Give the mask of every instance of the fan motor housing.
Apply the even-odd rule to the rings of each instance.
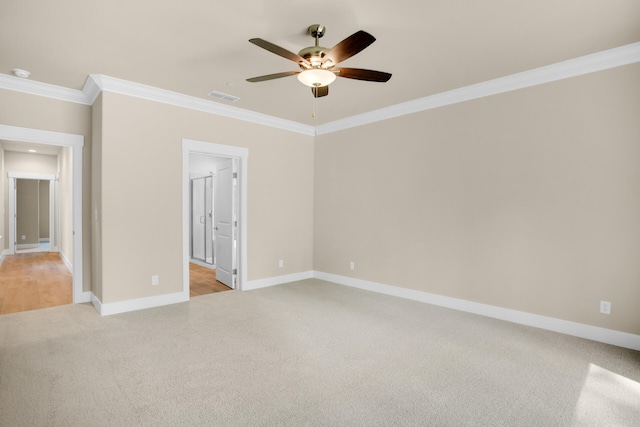
[[[304,58],[311,63],[314,67],[320,65],[320,61],[327,53],[330,49],[320,46],[310,46],[299,51],[298,55]]]

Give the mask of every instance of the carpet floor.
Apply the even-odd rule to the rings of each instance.
[[[71,305],[0,316],[0,426],[388,426],[393,425],[484,426],[640,426],[640,352],[411,301],[310,279],[304,281],[246,292],[232,291],[202,296],[185,303],[100,318],[89,304]]]

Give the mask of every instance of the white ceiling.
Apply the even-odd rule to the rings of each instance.
[[[469,0],[323,0],[222,1],[200,0],[109,0],[3,0],[0,4],[0,73],[9,75],[14,67],[31,71],[29,79],[80,90],[89,74],[102,74],[206,99],[211,90],[240,96],[233,106],[305,124],[320,124],[461,87],[640,41],[640,0],[544,0],[530,1],[494,0],[477,1]],[[245,78],[296,69],[296,64],[251,44],[247,39],[259,37],[297,53],[302,48],[313,44],[313,39],[306,34],[307,26],[317,23],[327,26],[327,32],[320,44],[329,48],[361,28],[377,38],[377,42],[340,65],[391,72],[393,76],[387,84],[338,79],[331,85],[329,97],[317,99],[317,118],[311,118],[314,100],[309,89],[292,77],[258,83],[247,83]]]

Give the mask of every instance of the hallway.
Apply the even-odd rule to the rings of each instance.
[[[0,266],[0,315],[5,314],[32,310],[68,304],[72,304],[72,274],[62,260],[59,253],[53,252],[38,252],[5,256],[4,260]]]

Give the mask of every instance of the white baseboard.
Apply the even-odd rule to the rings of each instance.
[[[51,240],[48,238],[39,238],[39,242],[41,243],[45,242],[49,242]]]
[[[420,291],[403,288],[337,275],[322,272],[314,271],[313,277],[319,279],[343,285],[408,299],[498,319],[596,341],[640,351],[640,335],[632,334],[569,321],[474,302]]]
[[[295,273],[292,274],[279,276],[256,280],[248,281],[242,286],[242,290],[244,291],[268,287],[291,282],[308,279],[314,277],[313,271],[307,271],[303,272]]]
[[[16,247],[17,250],[28,249],[38,248],[39,246],[39,244],[33,244],[29,243],[31,244],[17,244]]]
[[[12,253],[7,249],[6,249],[1,252],[0,253],[0,265],[3,262],[4,258],[6,255],[10,255]]]
[[[59,253],[65,265],[66,265],[70,272],[73,272],[73,266],[71,262],[70,262],[62,251],[59,252]]]
[[[84,291],[81,293],[75,298],[74,299],[73,303],[75,304],[92,302],[92,299],[93,293],[89,291]]]
[[[104,316],[139,310],[167,305],[189,301],[189,293],[181,292],[175,293],[129,300],[112,303],[103,303],[91,292],[91,301],[94,306],[100,315]]]
[[[215,269],[216,267],[215,265],[204,262],[200,260],[191,258],[189,261],[191,263],[207,268],[211,269]]]

